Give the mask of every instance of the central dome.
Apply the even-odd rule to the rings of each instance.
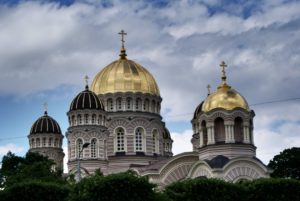
[[[121,92],[135,92],[148,93],[154,95],[160,96],[159,88],[154,78],[151,73],[139,64],[131,60],[129,60],[125,57],[121,57],[120,59],[113,62],[100,71],[95,77],[92,83],[91,90],[97,94],[103,94]]]

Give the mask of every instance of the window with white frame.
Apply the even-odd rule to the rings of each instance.
[[[32,148],[35,148],[35,143],[34,139],[30,140],[32,141]]]
[[[80,157],[81,159],[83,155],[81,151],[81,154],[80,152],[82,148],[83,144],[83,143],[82,139],[78,139],[76,143],[76,155],[78,159],[79,155],[79,153],[80,153]]]
[[[40,147],[40,139],[38,137],[36,140],[36,147]]]
[[[90,123],[88,121],[88,114],[85,114],[85,124],[86,124]]]
[[[48,143],[48,147],[52,147],[52,138],[49,138]]]
[[[126,101],[127,107],[125,107],[129,110],[133,109],[132,108],[132,99],[131,98],[127,98]]]
[[[125,151],[125,142],[124,129],[122,128],[117,128],[116,131],[116,152],[121,152]]]
[[[135,132],[135,151],[143,151],[144,149],[143,150],[144,138],[144,129],[140,127],[136,129]]]
[[[92,116],[92,124],[95,124],[96,119],[96,115],[94,113]]]
[[[58,139],[55,139],[54,143],[54,147],[57,147],[58,145]]]
[[[108,99],[107,102],[107,110],[109,111],[113,111],[113,100],[112,99]]]
[[[82,119],[81,115],[78,115],[78,119],[77,122],[78,120],[78,125],[81,125],[82,123]]]
[[[118,110],[122,110],[122,100],[123,99],[119,98],[117,100],[117,106]]]
[[[96,158],[97,156],[97,138],[96,140],[95,138],[91,140],[91,146],[90,144],[91,154],[91,158]]]
[[[42,146],[45,147],[46,147],[46,138],[43,138],[42,141]]]

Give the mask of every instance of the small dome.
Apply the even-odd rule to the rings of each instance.
[[[104,108],[103,104],[100,100],[95,93],[89,90],[88,86],[86,86],[86,89],[78,94],[73,100],[70,106],[70,111],[77,110],[91,109],[98,110],[104,110]]]
[[[232,110],[236,108],[242,108],[248,111],[250,111],[248,104],[245,98],[241,95],[235,90],[225,83],[218,87],[217,91],[209,95],[206,99],[203,104],[202,109],[204,112],[208,112],[212,110],[217,108],[221,108],[227,110]]]
[[[44,115],[35,121],[31,128],[30,133],[30,135],[35,134],[51,133],[52,134],[62,134],[61,131],[60,127],[56,120],[55,121],[52,117],[48,116],[47,112],[45,111]]]
[[[202,113],[202,106],[204,102],[203,100],[196,108],[194,114],[193,118],[194,120],[201,111]]]
[[[165,139],[171,139],[171,136],[169,131],[166,127],[164,128],[163,137]]]
[[[92,83],[91,90],[97,94],[103,94],[121,92],[136,92],[147,93],[155,95],[160,96],[160,92],[157,84],[154,78],[148,70],[143,67],[139,64],[131,60],[126,59],[126,57],[121,57],[120,59],[113,62],[101,70],[95,77]]]

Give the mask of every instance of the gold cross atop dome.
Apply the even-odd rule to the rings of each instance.
[[[211,87],[208,83],[207,87],[208,93],[208,97],[210,95],[211,91],[210,92]]]
[[[128,34],[125,32],[123,31],[125,30],[122,30],[117,34],[121,35],[121,48],[120,55],[118,55],[122,58],[120,59],[125,59],[127,55],[126,54],[126,50],[124,44],[125,43],[124,36]]]
[[[222,80],[222,84],[226,84],[226,76],[225,67],[227,67],[227,65],[223,60],[220,65],[220,66],[222,69],[222,78],[221,76]]]

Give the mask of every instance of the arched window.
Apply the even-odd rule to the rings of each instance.
[[[153,99],[151,107],[151,110],[154,114],[156,111],[156,104],[154,100]]]
[[[127,110],[132,110],[132,99],[131,98],[127,98],[126,101],[126,106]]]
[[[135,110],[141,110],[141,105],[142,101],[139,97],[138,99],[137,97],[135,105]]]
[[[87,124],[89,123],[88,117],[88,114],[85,114],[85,121],[84,119],[86,125]]]
[[[46,147],[46,138],[43,138],[42,141],[42,147]]]
[[[206,145],[207,145],[207,131],[206,122],[204,121],[203,120],[201,124],[201,128],[203,135],[203,146]]]
[[[113,109],[113,100],[111,98],[107,100],[107,110],[109,111],[113,111],[114,107]]]
[[[117,128],[116,131],[116,136],[115,143],[116,147],[115,151],[117,152],[121,152],[125,151],[125,140],[124,129],[122,128]]]
[[[235,117],[234,124],[234,136],[235,142],[243,142],[243,121],[241,117],[237,117],[236,119]]]
[[[92,124],[95,124],[96,120],[96,115],[94,113],[92,116]]]
[[[102,115],[99,115],[98,122],[99,125],[102,125]]]
[[[214,128],[215,138],[215,142],[225,142],[225,131],[224,120],[222,118],[218,117],[214,122]]]
[[[156,109],[158,114],[159,112],[160,114],[160,103],[158,101]]]
[[[35,148],[35,143],[34,139],[31,140],[32,144],[31,142],[32,148]]]
[[[91,158],[96,158],[97,156],[97,138],[96,140],[95,138],[91,140],[91,146],[90,144],[91,154]]]
[[[52,138],[49,138],[48,143],[48,147],[52,147]]]
[[[81,149],[82,149],[83,143],[82,139],[78,139],[76,143],[76,154],[77,158],[82,158],[83,155]],[[79,152],[80,153],[80,157],[79,154]],[[80,152],[81,151],[81,154]]]
[[[140,127],[138,127],[135,131],[135,151],[139,152],[140,151],[144,151],[144,144],[145,138],[144,140],[145,136],[144,138],[145,132],[144,134],[144,129]]]
[[[118,111],[122,110],[122,98],[118,98],[116,102],[117,102],[117,107]]]
[[[38,137],[36,140],[36,147],[40,147],[40,139]]]
[[[154,131],[153,129],[152,136],[152,146],[153,144],[152,151],[154,153],[159,153],[159,146],[158,133],[156,129]]]
[[[77,120],[79,126],[80,125],[82,124],[82,118],[80,114],[77,116]]]
[[[58,139],[56,138],[54,142],[54,147],[58,147]]]
[[[71,156],[71,144],[69,140],[68,142],[68,157],[70,160]]]
[[[75,116],[73,114],[72,119],[72,126],[75,126],[76,122],[75,121]]]
[[[143,110],[145,111],[149,111],[149,100],[147,99],[145,99],[143,106]]]

